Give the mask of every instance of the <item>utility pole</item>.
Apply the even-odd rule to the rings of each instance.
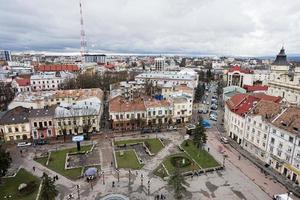
[[[85,32],[84,27],[83,15],[82,8],[82,0],[79,0],[80,12],[80,25],[81,29],[80,34],[81,38],[80,49],[81,47],[80,51],[82,62],[84,61],[84,56],[87,52],[87,45]]]
[[[78,200],[80,200],[80,186],[78,185],[76,185],[78,197]]]

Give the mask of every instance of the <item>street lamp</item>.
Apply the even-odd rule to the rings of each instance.
[[[116,170],[118,182],[120,181],[119,178],[120,171],[117,169]]]
[[[150,195],[150,180],[148,180],[148,195]]]
[[[141,174],[141,185],[143,188],[143,174]]]
[[[129,170],[128,180],[129,182],[129,187],[130,185],[131,179],[130,181],[131,177],[131,170]]]
[[[225,160],[227,156],[228,155],[223,155],[223,168],[225,168]]]
[[[78,185],[76,185],[78,196],[78,200],[80,200],[80,186]]]
[[[292,196],[292,192],[289,192],[287,193],[288,197],[287,195],[287,200],[291,199],[289,198],[291,194]]]
[[[101,172],[101,173],[103,180],[103,186],[105,183],[104,171]]]

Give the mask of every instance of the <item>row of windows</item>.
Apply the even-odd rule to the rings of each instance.
[[[41,127],[46,127],[49,126],[47,125],[52,126],[52,121],[47,121],[49,122],[45,121],[43,122],[34,122],[33,125],[34,127],[38,127],[43,128]]]
[[[13,128],[14,128],[14,132],[19,132],[20,131],[19,127],[8,127],[8,132],[11,133],[13,132]],[[22,131],[26,131],[26,130],[25,126],[22,126],[21,129]]]
[[[45,81],[40,82],[42,81],[36,81],[38,82],[33,81],[32,84],[42,84],[40,83],[45,84]],[[58,83],[62,82],[62,80],[57,80],[56,82]],[[47,81],[46,82],[48,85],[49,83],[50,82],[52,81]],[[52,82],[53,83],[55,83],[55,81],[53,79]]]
[[[60,126],[62,126],[62,124],[65,125],[72,125],[72,123],[69,119],[68,121],[63,121],[63,123],[60,121],[58,121],[57,125]],[[93,124],[91,123],[95,124],[96,122],[95,118],[94,120],[93,118],[92,121],[89,119],[87,120],[88,124]],[[78,122],[75,120],[73,120],[73,125],[77,125]],[[82,120],[82,124],[86,124],[86,120],[84,120],[86,119]]]

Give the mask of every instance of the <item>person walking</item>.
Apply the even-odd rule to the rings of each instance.
[[[33,170],[35,173],[35,166],[33,166]]]

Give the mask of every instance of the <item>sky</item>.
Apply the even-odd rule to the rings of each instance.
[[[145,53],[201,54],[248,56],[263,56],[277,54],[283,44],[287,54],[300,54],[300,0],[105,0],[83,0],[83,13],[88,52]],[[0,0],[0,49],[6,49],[14,51],[32,51],[77,52],[80,50],[80,27],[79,0]]]

